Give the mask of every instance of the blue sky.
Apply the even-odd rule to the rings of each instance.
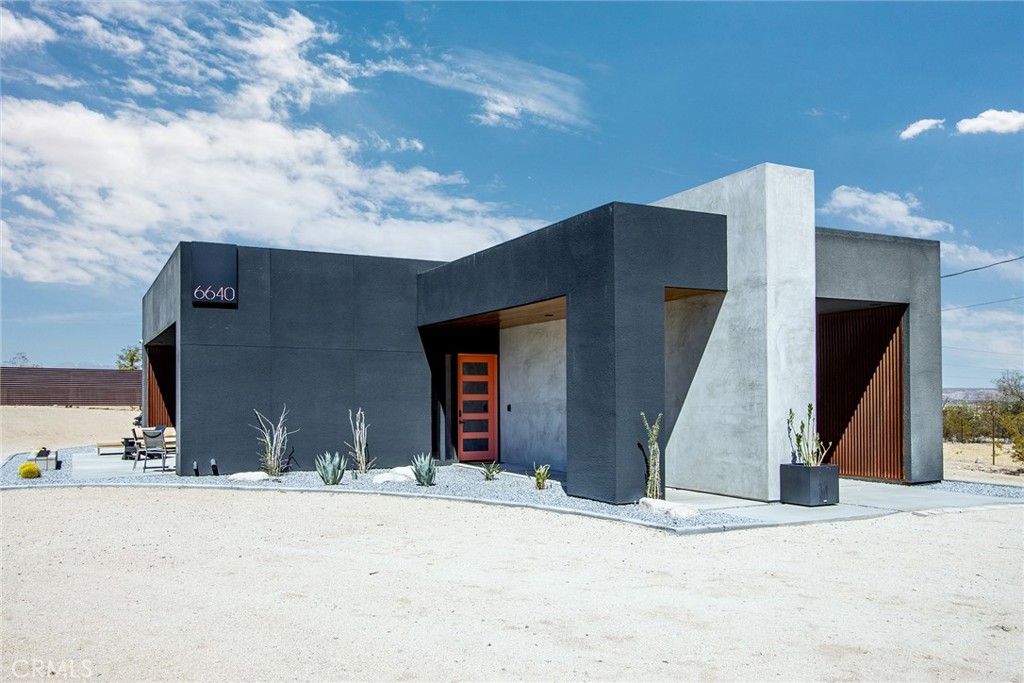
[[[814,169],[818,225],[941,239],[944,274],[1024,255],[1024,4],[1018,3],[433,3],[5,3],[0,4],[2,40],[2,360],[20,351],[40,365],[111,366],[118,350],[140,338],[141,297],[177,241],[192,240],[441,259],[458,257],[613,200],[645,203],[766,161]],[[1024,295],[1024,260],[944,280],[943,319],[944,386],[986,386],[1003,370],[1024,365],[1024,299],[966,309],[958,307]]]

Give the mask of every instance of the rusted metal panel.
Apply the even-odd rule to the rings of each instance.
[[[142,375],[140,370],[83,369],[13,367],[2,367],[0,371],[0,405],[124,406],[141,406]]]
[[[146,425],[156,425],[175,426],[174,414],[176,385],[176,349],[172,346],[150,346],[146,348],[147,358],[146,388],[147,404],[145,408]]]
[[[823,442],[833,444],[828,461],[839,465],[840,474],[847,476],[904,481],[903,366],[903,330],[904,304],[869,309],[823,314],[817,318],[817,404],[818,428]]]

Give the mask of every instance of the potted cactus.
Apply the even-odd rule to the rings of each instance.
[[[799,427],[795,426],[795,415],[793,410],[788,411],[787,432],[791,448],[791,463],[780,464],[780,500],[784,503],[811,506],[832,505],[839,502],[838,466],[833,464],[825,464],[824,460],[832,444],[822,444],[813,415],[813,405],[808,403],[806,420],[801,420]]]

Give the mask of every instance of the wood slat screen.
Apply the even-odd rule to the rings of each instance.
[[[175,408],[176,376],[176,349],[172,346],[148,346],[146,350],[147,356],[147,404],[145,411],[147,426],[159,425],[176,426],[173,412]]]
[[[904,479],[903,370],[903,324],[904,304],[860,310],[823,314],[817,317],[817,404],[818,428],[824,443],[833,443],[829,461],[839,465],[840,474],[847,476],[900,481]]]
[[[2,367],[0,371],[0,405],[116,406],[141,406],[142,375],[140,370],[85,369],[11,367]]]

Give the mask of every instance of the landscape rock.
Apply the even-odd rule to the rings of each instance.
[[[408,481],[415,481],[415,477],[412,465],[408,465],[406,466],[394,467],[389,470],[390,473],[405,477]]]
[[[227,478],[231,481],[250,481],[250,482],[266,480],[270,478],[266,472],[260,471],[255,471],[253,472],[241,472],[232,474]]]
[[[659,514],[674,518],[684,518],[695,517],[699,515],[701,511],[697,507],[690,505],[645,497],[640,499],[639,504],[642,510],[655,514]]]

